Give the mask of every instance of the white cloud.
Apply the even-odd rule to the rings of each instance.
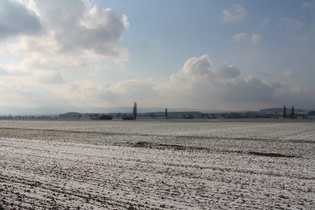
[[[0,76],[9,76],[10,75],[9,72],[2,67],[0,65]]]
[[[50,35],[57,45],[59,52],[79,52],[81,51],[107,57],[116,58],[126,60],[128,53],[125,49],[118,48],[118,44],[122,39],[122,33],[129,25],[127,15],[119,15],[109,8],[101,8],[95,5],[91,7],[86,4],[82,1],[74,0],[69,0],[65,1],[61,0],[50,1],[46,2],[38,0],[33,0],[33,8],[36,12],[38,14]]]
[[[261,20],[261,25],[262,27],[266,26],[269,22],[269,18],[266,17],[262,22]]]
[[[39,54],[30,54],[30,55],[15,62],[11,62],[2,66],[6,71],[14,75],[23,75],[38,74],[50,72],[69,72],[75,75],[84,70],[88,72],[93,72],[96,67],[92,63],[93,60],[91,60],[83,56],[78,56],[78,57],[66,55],[62,56],[63,55],[50,55],[50,57],[46,56],[42,56]]]
[[[239,76],[241,72],[238,68],[232,65],[228,64],[224,64],[223,66],[219,67],[219,69],[215,71],[215,74],[219,77],[217,78],[231,79],[235,78]]]
[[[281,78],[288,78],[292,77],[293,73],[293,71],[287,70],[289,71],[284,71],[279,73],[265,72],[259,72],[259,76],[260,75],[263,77],[271,77],[280,79]]]
[[[230,64],[225,64],[216,69],[212,67],[212,59],[207,55],[201,56],[188,59],[180,70],[173,74],[166,80],[158,81],[154,79],[149,79],[143,80],[137,79],[118,82],[114,84],[108,84],[87,79],[83,79],[79,81],[67,81],[62,74],[62,73],[50,70],[33,72],[27,72],[24,74],[18,74],[14,76],[0,76],[2,104],[17,104],[22,101],[24,106],[45,106],[58,105],[91,106],[106,106],[110,107],[121,106],[128,106],[136,100],[140,106],[179,108],[192,108],[213,109],[232,110],[257,109],[276,106],[286,104],[291,104],[302,107],[314,105],[315,98],[314,89],[305,87],[297,84],[293,86],[286,85],[272,80],[278,78],[273,75],[269,80],[249,75],[244,76],[240,69]],[[282,76],[291,76],[290,71],[286,71]]]
[[[52,1],[32,0],[26,1],[10,0],[2,0],[0,4],[0,8],[5,8],[4,12],[0,9],[0,44],[0,54],[11,58],[6,63],[1,65],[0,71],[1,89],[3,99],[7,105],[16,105],[23,101],[23,106],[30,106],[53,105],[50,99],[58,104],[88,104],[95,99],[95,105],[103,100],[97,97],[103,90],[97,81],[90,81],[93,73],[105,70],[104,66],[111,62],[119,64],[128,60],[129,54],[127,50],[120,47],[120,43],[123,38],[123,31],[129,27],[128,16],[120,14],[108,8],[102,8],[83,0],[56,0]],[[77,87],[78,92],[69,92]]]
[[[40,72],[39,74],[38,72],[37,78],[38,76],[38,81],[39,83],[48,84],[61,84],[65,82],[61,74],[56,72]]]
[[[211,68],[211,60],[209,56],[208,55],[204,55],[198,58],[196,57],[190,59],[186,61],[182,69],[177,75],[180,75],[194,78],[203,77],[207,77],[211,76],[212,73]]]
[[[34,0],[21,1],[15,0],[0,0],[0,7],[7,8],[9,12],[0,12],[0,54],[11,58],[4,63],[0,65],[1,104],[35,106],[67,105],[88,106],[123,106],[138,101],[141,106],[181,107],[213,109],[256,109],[263,108],[270,104],[275,105],[280,101],[281,105],[288,102],[293,103],[303,101],[314,105],[315,98],[314,90],[297,84],[293,86],[277,83],[273,79],[292,76],[293,72],[287,71],[277,75],[269,73],[270,77],[242,75],[242,70],[230,64],[224,64],[218,68],[213,67],[211,58],[207,55],[188,59],[180,70],[175,72],[163,81],[157,81],[153,79],[142,80],[138,79],[123,81],[108,85],[104,72],[111,67],[112,61],[122,63],[128,60],[129,55],[128,50],[120,46],[124,31],[130,26],[127,15],[118,13],[108,8],[102,8],[93,4],[93,1],[77,0],[56,0],[52,1]],[[235,5],[230,9],[222,11],[222,21],[232,23],[240,22],[248,16],[247,12],[241,5]],[[261,35],[242,32],[233,36],[232,41],[248,44],[257,42],[262,39]],[[303,23],[289,18],[282,18],[281,23],[293,28],[303,27]],[[158,47],[160,41],[156,40],[151,47]],[[266,25],[270,19],[266,18],[261,24]]]
[[[238,22],[244,20],[248,15],[248,14],[245,8],[240,5],[236,4],[234,4],[232,9],[228,10],[228,9],[223,10],[222,15],[222,20],[223,22],[232,23]]]
[[[218,109],[223,108],[232,109],[232,102],[235,109],[240,109],[250,102],[255,104],[264,103],[267,101],[272,101],[273,95],[278,87],[252,76],[242,77],[240,69],[230,64],[226,64],[217,69],[211,68],[211,59],[206,54],[198,58],[192,58],[187,61],[179,72],[171,76],[169,81],[158,85],[156,89],[164,93],[165,101],[176,101],[177,104],[185,104],[185,107],[192,107],[199,106],[199,108],[205,108],[209,107]]]
[[[130,23],[129,23],[127,15],[123,14],[122,13],[121,19],[122,17],[122,23],[123,23],[125,28],[128,29],[130,25]]]
[[[313,2],[304,2],[301,7],[302,9],[313,8],[315,7],[315,3]]]
[[[254,34],[251,36],[248,35],[244,32],[237,34],[232,37],[232,41],[237,43],[240,42],[245,42],[243,41],[254,43],[258,43],[260,41],[261,37],[262,36],[258,34]]]
[[[299,88],[291,88],[278,82],[271,80],[266,80],[253,76],[242,76],[240,69],[230,64],[226,64],[217,69],[212,69],[211,60],[206,54],[205,55],[187,60],[182,69],[175,74],[172,75],[168,81],[156,85],[155,89],[164,97],[159,100],[166,104],[162,106],[169,106],[173,105],[177,107],[195,107],[207,109],[217,109],[238,110],[251,109],[255,110],[266,107],[277,106],[284,103],[289,104],[294,104],[302,107],[314,105],[314,90]],[[297,100],[291,96],[298,94],[304,95]]]
[[[244,32],[237,34],[233,36],[232,40],[235,42],[239,42],[245,40],[247,35],[245,34],[247,33]]]
[[[31,35],[38,34],[42,30],[42,26],[38,18],[34,12],[27,9],[26,6],[16,1],[6,0],[1,0],[0,3],[0,40],[7,38],[25,34],[26,35]]]
[[[280,73],[280,76],[283,77],[291,77],[293,73],[293,71],[284,71]]]
[[[16,23],[11,21],[0,20],[0,26],[4,30],[0,30],[0,39],[10,35],[13,41],[2,43],[2,51],[7,51],[16,54],[24,53],[28,56],[36,54],[40,57],[50,57],[77,56],[89,58],[93,57],[99,59],[105,58],[119,63],[127,61],[129,56],[128,50],[118,46],[123,38],[123,31],[129,27],[128,17],[123,14],[119,14],[108,8],[101,8],[98,6],[85,3],[83,0],[69,0],[65,1],[61,0],[48,1],[34,0],[30,0],[27,6],[15,1],[9,1],[11,5],[16,5],[22,11],[18,18],[13,18],[15,13],[20,10],[10,7],[11,11],[4,14],[10,18],[7,14],[13,14],[11,19],[21,21]],[[31,33],[37,33],[37,36],[27,36]],[[18,31],[8,30],[12,28],[18,28]],[[6,29],[3,22],[8,26]]]
[[[153,103],[152,102],[156,96],[157,92],[155,92],[154,87],[154,83],[149,80],[142,80],[137,79],[133,80],[130,80],[119,82],[115,84],[109,84],[97,83],[94,81],[68,82],[61,85],[60,88],[54,89],[54,93],[67,100],[73,105],[81,104],[79,106],[100,106],[100,104],[107,106],[122,106],[131,104],[135,101],[141,101],[141,105],[146,104],[149,106],[149,102]]]
[[[251,42],[254,43],[256,43],[260,41],[261,37],[261,35],[257,34],[253,34],[251,38]]]
[[[2,16],[10,14],[15,14],[19,11],[16,17],[32,20],[37,20],[41,24],[39,29],[30,25],[25,25],[25,29],[14,22],[7,22],[12,26],[19,28],[19,31],[10,34],[7,40],[0,43],[0,53],[4,55],[10,55],[11,61],[1,65],[0,76],[2,81],[1,86],[3,91],[3,95],[7,95],[7,101],[14,101],[17,105],[23,98],[25,101],[25,106],[37,106],[38,97],[47,98],[51,97],[57,101],[81,104],[83,99],[76,94],[65,91],[72,89],[70,87],[74,80],[79,80],[78,84],[84,83],[83,87],[80,89],[81,96],[90,96],[89,104],[94,99],[99,102],[94,95],[95,91],[92,91],[96,81],[91,82],[91,86],[86,85],[85,81],[89,81],[94,72],[105,71],[106,62],[113,61],[119,63],[128,60],[128,50],[119,47],[123,31],[129,26],[128,19],[126,15],[116,13],[112,10],[107,8],[100,8],[92,4],[87,4],[83,1],[79,0],[69,0],[65,1],[57,0],[51,1],[31,0],[25,5],[14,0],[10,1],[5,0],[0,2],[0,6],[6,4],[10,4],[9,11]],[[27,31],[37,33],[35,36]],[[0,33],[4,34],[2,27]],[[5,19],[0,19],[1,24]]]
[[[282,17],[280,21],[289,27],[293,29],[298,29],[302,28],[305,24],[304,23],[294,19],[285,17]]]
[[[1,106],[10,106],[17,107],[15,106],[28,107],[49,106],[57,106],[61,104],[66,105],[69,102],[59,95],[54,94],[54,90],[62,87],[52,83],[53,87],[48,84],[37,83],[37,77],[29,76],[21,75],[21,76],[0,77],[1,87],[0,92],[2,97],[2,101]]]

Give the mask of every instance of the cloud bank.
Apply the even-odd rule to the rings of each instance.
[[[6,12],[1,12],[0,27],[0,39],[15,36],[15,45],[10,44],[6,49],[14,53],[21,52],[46,54],[49,58],[51,54],[58,55],[65,55],[70,53],[74,53],[81,55],[114,59],[118,61],[124,61],[128,60],[128,51],[118,46],[123,37],[123,32],[129,25],[127,16],[123,14],[119,14],[108,8],[101,8],[95,5],[91,5],[79,0],[69,0],[65,1],[61,0],[48,1],[36,0],[30,0],[27,5],[14,1],[5,0],[0,3]],[[37,37],[26,36],[31,34]]]
[[[22,78],[13,78],[10,76],[4,76],[0,77],[2,87],[0,91],[4,101],[12,102],[16,104],[20,101],[23,101],[24,105],[32,107],[40,105],[45,106],[59,105],[111,107],[120,106],[129,106],[136,100],[140,106],[154,107],[183,108],[235,110],[257,110],[268,107],[280,107],[284,104],[307,108],[314,106],[315,97],[315,89],[305,87],[298,85],[289,86],[272,80],[267,80],[259,77],[242,75],[242,70],[234,66],[226,63],[216,69],[212,67],[212,62],[210,56],[204,54],[203,56],[190,58],[184,63],[182,68],[164,80],[160,80],[152,78],[144,80],[136,79],[123,81],[113,84],[108,84],[92,81],[78,81],[66,82],[59,73],[44,73],[40,74],[36,77],[26,76]],[[288,76],[288,72],[282,73]]]
[[[26,8],[23,4],[16,1],[2,0],[0,3],[1,12],[0,13],[0,40],[1,40],[18,35],[31,35],[38,34],[42,30],[42,26],[40,22],[39,17],[32,11]]]
[[[136,100],[143,106],[178,107],[207,109],[240,110],[250,109],[255,110],[268,107],[281,107],[285,104],[303,107],[310,107],[314,106],[314,89],[303,87],[299,85],[293,86],[288,86],[274,80],[267,80],[262,78],[249,75],[243,76],[240,69],[230,64],[224,64],[217,69],[212,67],[212,61],[209,55],[202,55],[204,56],[190,58],[184,63],[182,68],[175,73],[169,76],[168,80],[158,81],[153,79],[145,80],[130,80],[107,86],[99,87],[98,91],[100,97],[104,97],[104,102],[108,102],[112,105],[131,104]]]
[[[128,25],[128,21],[125,15],[121,15],[119,16],[110,9],[107,8],[103,9],[96,6],[90,7],[82,1],[70,0],[65,1],[61,0],[49,1],[33,0],[30,6],[38,15],[43,23],[46,27],[48,33],[56,44],[59,51],[64,52],[72,52],[83,51],[107,57],[119,57],[124,56],[124,52],[116,46],[122,38],[122,32]]]
[[[184,60],[181,69],[175,69],[165,78],[132,79],[111,83],[102,82],[107,78],[96,78],[91,76],[108,68],[106,61],[122,65],[129,60],[129,51],[121,46],[124,33],[129,27],[128,16],[118,13],[108,8],[102,8],[86,1],[70,0],[56,0],[52,1],[34,0],[25,1],[3,0],[0,5],[6,12],[0,12],[0,56],[13,56],[11,60],[0,64],[0,84],[1,106],[21,106],[28,107],[51,106],[93,106],[102,107],[131,106],[136,100],[140,106],[156,107],[235,110],[258,109],[270,107],[294,106],[305,108],[315,108],[315,89],[298,84],[290,85],[277,81],[278,77],[288,78],[292,77],[292,71],[285,71],[280,74],[268,75],[263,72],[257,76],[253,75],[245,75],[241,68],[229,63],[224,63],[215,69],[210,56],[206,54],[199,57],[194,57]],[[240,5],[234,5],[231,9],[222,11],[222,21],[226,23],[236,23],[245,19],[248,15],[247,11]],[[261,39],[261,35],[242,32],[231,36],[233,42],[258,43]],[[293,27],[300,26],[291,19],[283,18],[282,22]]]

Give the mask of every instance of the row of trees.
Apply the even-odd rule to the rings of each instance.
[[[137,118],[138,113],[137,106],[137,102],[135,102],[133,108],[133,115],[131,116],[125,116],[121,119],[128,120],[136,120]],[[168,111],[166,107],[165,112],[165,117],[167,120],[168,116]]]
[[[287,114],[287,109],[285,105],[283,108],[283,118],[296,118],[295,111],[295,109],[293,105],[291,108],[291,113],[289,114]],[[137,104],[135,101],[133,109],[133,119],[136,120],[137,118]],[[165,112],[165,117],[167,120],[168,116],[168,111],[166,107]]]
[[[288,117],[287,113],[287,109],[285,105],[283,108],[283,118],[288,118],[286,117],[295,118],[295,111],[294,106],[292,106],[291,111],[291,112]]]

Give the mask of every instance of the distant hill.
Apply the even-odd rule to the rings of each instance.
[[[57,115],[66,113],[70,112],[87,113],[119,113],[117,112],[126,113],[132,113],[132,105],[129,107],[82,107],[70,106],[48,107],[29,108],[11,107],[0,107],[0,116],[3,115]],[[197,111],[207,113],[226,112],[221,110],[203,110],[199,109],[179,108],[168,108],[168,112],[187,111]],[[164,112],[167,107],[161,108],[163,107],[138,107],[138,113],[155,112]]]
[[[266,109],[261,109],[260,112],[269,113],[282,113],[283,112],[283,108],[268,108]],[[287,110],[288,112],[288,109]]]
[[[261,109],[260,112],[269,113],[279,113],[277,114],[283,113],[283,108],[269,108],[265,109]],[[306,110],[302,109],[295,109],[295,112],[307,112]],[[291,111],[291,107],[287,107],[287,113],[290,113]]]
[[[85,107],[67,106],[45,107],[30,108],[10,107],[0,107],[0,116],[3,115],[57,115],[62,114],[70,112],[87,113],[132,113],[132,105],[129,107]],[[242,111],[220,110],[202,109],[184,108],[155,107],[144,107],[138,106],[138,113],[160,112],[164,112],[166,108],[168,108],[168,112],[192,112],[213,113],[217,113],[238,112],[246,112],[246,110]],[[258,112],[271,113],[277,113],[279,114],[283,112],[283,108],[270,108],[266,109],[262,109]],[[315,109],[295,109],[296,112],[303,112],[314,111]],[[287,113],[290,113],[292,107],[287,107]]]

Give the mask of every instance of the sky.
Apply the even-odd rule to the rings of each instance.
[[[283,106],[308,109],[315,108],[315,0],[285,0],[281,1],[265,0],[132,0],[0,0],[0,107],[23,107],[27,108],[60,106],[95,107],[132,107],[135,101],[141,107],[187,108],[210,110],[229,110],[233,111],[252,110]]]

